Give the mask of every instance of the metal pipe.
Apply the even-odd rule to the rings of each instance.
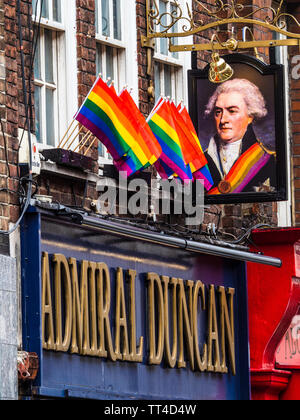
[[[233,249],[228,247],[210,244],[202,242],[196,242],[154,232],[148,232],[144,230],[123,225],[102,219],[95,219],[94,217],[84,216],[80,225],[96,228],[108,232],[135,239],[151,242],[157,244],[186,250],[192,252],[200,253],[238,260],[264,264],[280,268],[282,266],[282,262],[280,259],[268,256],[253,253],[237,249]]]

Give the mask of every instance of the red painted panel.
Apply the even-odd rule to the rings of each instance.
[[[257,247],[266,255],[282,259],[282,268],[277,268],[251,263],[247,264],[248,276],[249,333],[250,337],[250,361],[252,376],[252,385],[253,399],[269,399],[268,396],[273,395],[275,399],[288,383],[289,372],[283,373],[278,377],[275,362],[277,349],[281,341],[298,311],[300,306],[300,229],[292,228],[288,229],[276,229],[253,231],[252,238],[255,246],[252,251],[257,253]]]
[[[300,370],[300,311],[299,314],[294,317],[291,324],[283,338],[276,352],[276,367],[280,368]]]

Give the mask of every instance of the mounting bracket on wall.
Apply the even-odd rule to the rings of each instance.
[[[152,51],[156,50],[155,49],[155,39],[151,38],[148,37],[143,35],[141,38],[141,43],[142,47],[146,47],[147,49],[147,75],[152,75]]]

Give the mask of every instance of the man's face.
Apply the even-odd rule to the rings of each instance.
[[[234,92],[220,94],[216,102],[214,114],[217,132],[221,140],[227,143],[232,143],[241,139],[242,139],[247,130],[248,125],[253,121],[253,117],[249,117],[247,107],[242,94],[232,91]]]

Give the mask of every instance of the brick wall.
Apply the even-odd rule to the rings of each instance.
[[[76,0],[77,52],[77,68],[78,90],[78,107],[80,107],[90,90],[95,81],[96,75],[96,51],[95,28],[95,2],[92,0]],[[85,180],[84,174],[78,171],[74,176],[67,177],[62,173],[44,173],[38,178],[39,194],[52,196],[53,200],[67,206],[83,208],[87,210],[91,210],[91,202],[97,199],[96,184]],[[92,158],[93,162],[92,172],[98,174],[98,142],[94,142],[93,146],[89,149],[88,156]],[[88,142],[81,152],[82,154],[89,147],[90,143]],[[82,131],[82,137],[86,133]]]
[[[4,142],[2,134],[0,134],[0,187],[14,192],[0,191],[0,229],[7,230],[10,222],[15,223],[20,213],[18,193],[19,183],[19,176],[17,168],[19,143],[18,133],[22,133],[25,126],[25,110],[24,103],[17,17],[17,0],[0,0],[0,14],[3,9],[4,17],[3,24],[0,28],[0,93],[1,105],[0,109],[7,146],[7,154],[9,162],[9,172],[6,164]],[[95,4],[93,0],[77,0],[77,26],[78,84],[78,106],[80,105],[94,83],[96,74],[95,65],[96,52],[95,29]],[[68,180],[59,174],[51,175],[45,173],[36,179],[38,188],[36,192],[43,195],[52,195],[53,199],[65,205],[82,206],[89,209],[91,200],[97,197],[95,184]],[[27,96],[34,102],[34,89],[30,55],[32,47],[32,41],[33,33],[31,0],[21,0],[21,16],[26,85],[27,95],[30,91],[32,96]],[[88,151],[94,162],[93,172],[98,172],[98,157],[97,144]],[[34,106],[30,108],[31,114],[30,123],[31,131],[34,132]]]
[[[77,11],[76,9],[77,17],[77,42],[78,70],[77,68],[78,76],[78,106],[80,106],[86,97],[95,80],[96,72],[96,51],[95,28],[95,1],[91,0],[76,0]],[[97,173],[98,168],[97,164],[98,156],[98,142],[95,142],[88,152],[88,156],[92,157],[94,161],[94,172]],[[88,142],[83,150],[83,152],[89,147],[90,143]]]
[[[19,184],[17,168],[19,142],[18,141],[18,120],[20,128],[25,126],[25,111],[23,103],[23,99],[21,79],[21,69],[19,49],[19,43],[17,33],[17,24],[16,1],[9,1],[5,0],[1,2],[4,12],[3,33],[1,34],[3,51],[2,60],[4,60],[5,72],[1,81],[2,104],[4,105],[1,115],[5,137],[1,136],[1,159],[0,172],[1,178],[0,182],[1,188],[6,189],[0,193],[1,206],[0,221],[0,226],[2,230],[8,230],[9,222],[15,222],[19,216],[19,209],[18,188]],[[28,42],[30,35],[30,24],[26,18],[26,11],[30,3],[23,1],[21,10],[22,16],[24,51],[25,60],[28,64],[29,47]],[[7,154],[5,152],[4,141],[6,142]],[[6,160],[6,155],[8,160],[8,167]]]

